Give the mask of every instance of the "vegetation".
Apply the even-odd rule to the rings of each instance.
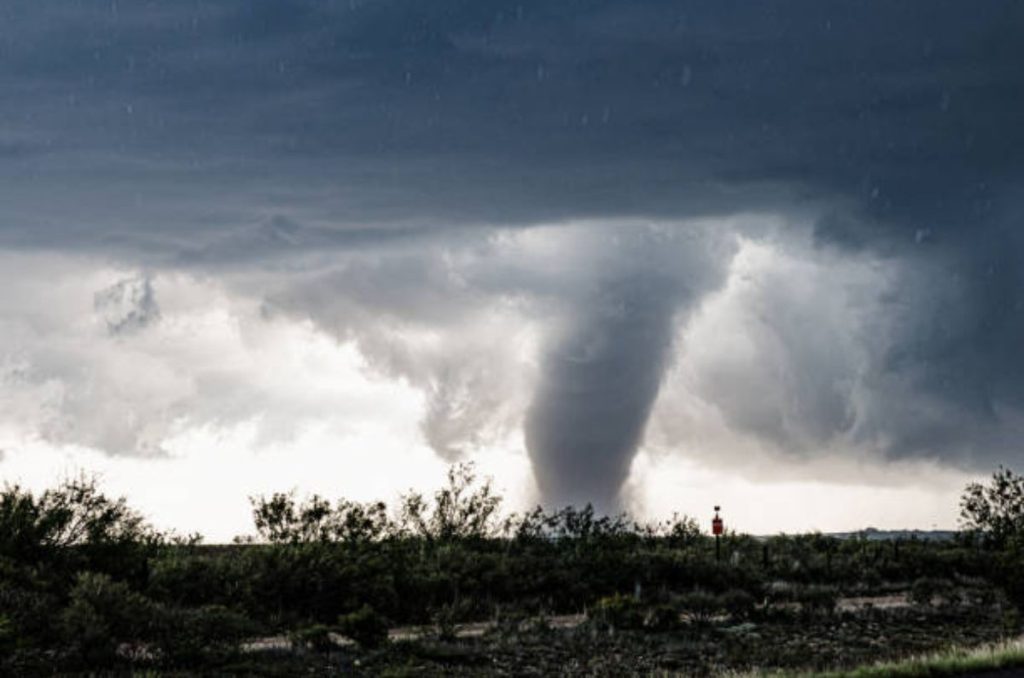
[[[1016,549],[1022,548],[1021,537],[1024,533],[1024,476],[1017,475],[1008,469],[1000,467],[993,475],[990,485],[975,483],[968,485],[961,499],[961,515],[965,528],[981,536],[987,544],[998,547],[1010,546]]]
[[[82,671],[196,671],[272,675],[345,671],[365,675],[573,673],[612,675],[679,671],[690,676],[749,670],[852,670],[858,665],[1001,641],[1018,635],[1024,590],[1020,478],[1001,468],[988,486],[969,485],[962,501],[966,529],[955,540],[873,539],[866,533],[843,539],[818,534],[764,538],[727,534],[718,561],[713,541],[688,517],[641,525],[624,516],[597,516],[589,506],[501,517],[500,497],[466,465],[452,467],[445,485],[431,496],[409,493],[391,511],[387,505],[281,494],[252,498],[255,535],[216,547],[157,532],[123,501],[105,497],[93,480],[78,478],[38,495],[10,485],[0,493],[0,675],[27,675]]]
[[[1019,642],[1002,643],[970,649],[956,648],[936,653],[889,662],[883,662],[846,671],[804,672],[758,672],[741,675],[737,674],[734,678],[753,678],[757,677],[772,678],[935,678],[985,674],[1003,669],[1019,669],[1024,666],[1024,645]]]

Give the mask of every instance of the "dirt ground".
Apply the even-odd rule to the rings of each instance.
[[[887,595],[840,598],[837,605],[839,610],[848,611],[856,611],[868,606],[878,609],[891,609],[909,606],[906,595]],[[291,641],[285,636],[272,636],[254,640],[243,645],[243,650],[247,652],[278,651],[288,650],[291,646]],[[394,628],[389,631],[389,640],[394,641],[411,641],[423,639],[435,633],[436,629],[430,626],[408,626]],[[456,638],[471,638],[480,637],[496,626],[493,621],[456,625]],[[584,614],[549,616],[546,621],[552,629],[571,629],[579,626],[587,619]],[[332,639],[340,646],[353,645],[351,639],[332,633]]]

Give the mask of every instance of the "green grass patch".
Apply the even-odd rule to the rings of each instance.
[[[894,661],[879,663],[842,671],[811,672],[772,671],[724,674],[733,678],[933,678],[964,675],[1011,668],[1024,667],[1024,639],[1016,641],[974,648],[956,648],[936,653]]]

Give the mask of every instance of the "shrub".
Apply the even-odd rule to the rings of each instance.
[[[437,633],[440,640],[447,641],[454,641],[457,637],[457,623],[463,616],[462,606],[452,603],[441,605],[433,615],[432,620],[437,629]]]
[[[231,560],[205,557],[194,554],[170,553],[154,559],[151,564],[149,577],[146,590],[147,594],[155,600],[169,604],[188,607],[206,605],[229,599],[232,584],[237,584],[237,574],[230,569]]]
[[[838,591],[832,586],[808,586],[797,592],[797,600],[803,613],[808,616],[828,616],[834,612],[838,602]]]
[[[756,604],[756,601],[753,595],[746,591],[741,589],[730,589],[721,595],[719,599],[720,605],[733,619],[741,620],[749,618],[753,612]]]
[[[1001,622],[1004,637],[1009,638],[1015,637],[1020,634],[1021,626],[1021,615],[1019,610],[1015,607],[1009,607],[1003,611]]]
[[[108,575],[86,572],[79,575],[71,591],[69,605],[61,612],[60,624],[67,646],[89,668],[109,666],[117,660],[119,647],[123,644],[137,645],[150,635],[154,618],[154,608],[152,603],[122,582],[115,582]]]
[[[412,492],[403,496],[400,511],[400,524],[397,528],[405,534],[417,535],[431,540],[482,539],[495,535],[498,529],[497,514],[502,498],[494,492],[489,478],[478,484],[473,463],[460,463],[449,467],[446,485],[434,493],[432,504],[419,493]]]
[[[158,652],[162,664],[178,667],[221,662],[237,654],[242,641],[257,634],[259,630],[258,626],[245,616],[222,606],[212,605],[196,609],[160,608],[158,615],[158,628],[153,648]]]
[[[255,525],[260,538],[273,544],[285,544],[341,542],[352,545],[363,544],[380,539],[393,528],[388,518],[385,505],[380,502],[364,504],[341,499],[333,509],[327,500],[315,494],[299,503],[293,493],[276,493],[269,497],[250,497]]]
[[[331,637],[331,628],[322,624],[316,624],[295,630],[290,635],[290,639],[294,648],[299,649],[306,649],[321,653],[326,653],[333,649],[335,644]]]
[[[909,598],[912,603],[919,606],[928,607],[933,605],[953,602],[955,598],[955,592],[953,584],[947,578],[921,577],[913,582],[910,593]]]
[[[972,588],[968,592],[967,597],[970,604],[977,607],[990,608],[996,603],[996,593],[994,589],[985,585]]]
[[[359,610],[339,617],[338,622],[338,627],[341,634],[353,640],[365,648],[377,648],[387,643],[389,626],[387,619],[375,611],[372,607],[364,604]]]
[[[790,603],[795,601],[797,597],[797,591],[795,586],[791,583],[783,581],[776,581],[767,586],[765,592],[767,601],[774,605],[782,603]]]
[[[4,560],[0,557],[0,617],[6,618],[8,633],[14,638],[21,649],[30,646],[42,646],[62,643],[62,636],[53,621],[60,615],[61,601],[55,594],[45,591],[45,584],[37,579],[37,573],[22,568],[4,567]],[[0,668],[0,676],[4,672]]]
[[[1021,536],[1024,532],[1024,476],[1019,475],[1001,466],[993,475],[990,484],[971,483],[965,489],[960,502],[962,522],[965,528],[982,534],[986,544],[999,548],[1020,540]]]
[[[528,618],[527,614],[521,610],[514,609],[510,610],[502,608],[498,610],[495,621],[495,630],[499,635],[510,636],[514,635],[520,632]]]
[[[1019,609],[1024,610],[1024,560],[1015,554],[1003,553],[998,560],[993,573],[993,581],[1002,589],[1010,603]]]
[[[679,614],[674,606],[666,604],[660,604],[650,608],[645,612],[643,620],[643,628],[648,631],[657,632],[671,631],[679,626]]]
[[[110,499],[100,492],[95,480],[83,477],[66,481],[56,488],[35,496],[16,485],[5,487],[0,493],[0,556],[17,562],[36,564],[46,563],[51,570],[68,576],[77,570],[116,573],[119,579],[141,582],[145,579],[147,561],[162,538],[146,524],[141,515],[129,507],[124,498]]]
[[[545,614],[540,614],[532,619],[527,626],[527,631],[532,634],[544,636],[553,632],[549,617]]]
[[[682,608],[689,613],[694,621],[700,624],[707,624],[711,619],[719,610],[720,606],[718,598],[712,594],[707,592],[698,590],[686,594],[681,597],[679,602]]]
[[[632,597],[618,594],[599,599],[594,606],[588,610],[588,618],[601,628],[619,630],[638,629],[643,627],[644,621],[642,606]]]
[[[8,617],[0,615],[0,655],[9,655],[14,649],[16,642],[16,637],[14,625]]]

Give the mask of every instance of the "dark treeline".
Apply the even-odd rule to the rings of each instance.
[[[969,486],[962,503],[967,530],[951,541],[838,539],[818,534],[759,538],[727,533],[718,562],[713,541],[689,517],[642,525],[623,516],[598,516],[588,507],[503,516],[489,482],[478,482],[469,466],[452,467],[446,485],[430,496],[406,494],[392,511],[383,503],[330,502],[317,496],[301,500],[287,493],[252,499],[256,535],[220,547],[157,532],[123,500],[106,498],[91,479],[76,479],[39,495],[9,485],[0,496],[0,673],[29,674],[68,670],[145,666],[179,669],[233,666],[245,641],[272,634],[288,634],[300,644],[329,645],[331,632],[345,635],[367,651],[386,643],[389,627],[431,624],[443,635],[462,622],[585,612],[596,625],[657,630],[677,623],[681,610],[697,621],[719,614],[738,620],[771,617],[801,619],[832,614],[840,595],[864,595],[909,586],[926,604],[950,594],[956,582],[970,582],[970,595],[999,596],[1011,606],[1024,604],[1021,569],[1022,483],[1006,470],[995,474],[992,486]]]

